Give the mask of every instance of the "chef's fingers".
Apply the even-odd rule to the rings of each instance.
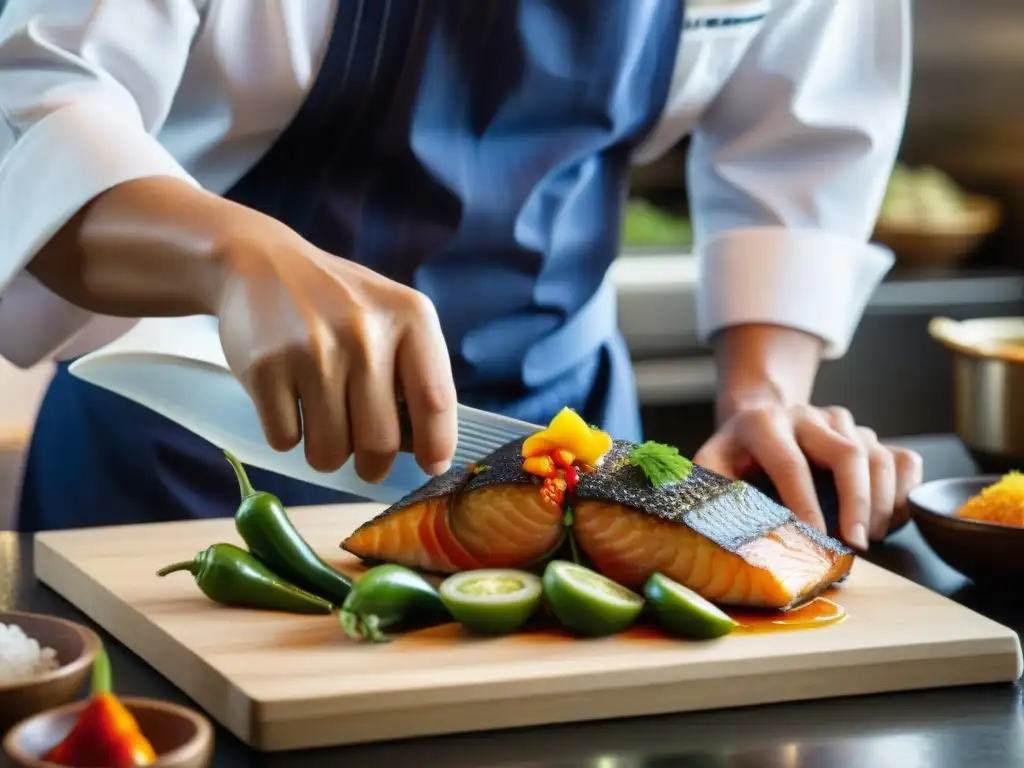
[[[887,448],[892,455],[895,467],[896,481],[896,488],[894,498],[894,513],[890,525],[890,530],[897,530],[908,522],[909,516],[908,496],[911,490],[920,484],[923,478],[923,459],[918,453],[902,447],[888,446]]]
[[[789,416],[784,410],[776,408],[752,410],[740,415],[737,425],[737,436],[741,444],[768,476],[774,485],[783,504],[805,522],[825,532],[826,526],[814,485],[810,467],[794,434],[794,428]]]
[[[869,542],[868,535],[871,519],[871,476],[867,450],[860,443],[853,418],[845,408],[834,407],[821,410],[823,429],[818,430],[823,455],[811,457],[818,463],[832,471],[839,502],[839,521],[841,537],[847,544],[860,549],[867,549]]]
[[[450,466],[458,440],[457,399],[448,352],[436,313],[430,300],[417,293],[411,317],[397,351],[397,373],[412,427],[414,452],[417,462],[424,471],[432,475],[440,474]]]
[[[356,474],[367,482],[378,482],[386,477],[400,449],[401,439],[395,384],[395,352],[391,339],[369,340],[360,359],[354,360],[349,379],[349,415]]]
[[[735,438],[731,430],[727,429],[715,433],[710,439],[703,444],[693,458],[694,463],[704,468],[735,480],[742,476],[741,468],[737,459],[737,451],[735,445]]]
[[[298,398],[298,392],[284,353],[258,359],[238,377],[254,404],[267,442],[273,449],[283,452],[296,448],[302,437]]]
[[[347,396],[349,364],[346,352],[339,347],[335,338],[312,338],[307,348],[294,354],[294,367],[302,415],[305,456],[310,467],[321,472],[333,472],[342,466],[351,455],[351,446]]]
[[[856,427],[861,445],[867,450],[871,479],[871,523],[869,527],[870,538],[874,541],[883,541],[888,533],[895,505],[896,491],[896,465],[891,451],[880,444],[876,432],[865,427]]]
[[[808,458],[818,466],[831,470],[836,483],[836,493],[839,498],[839,518],[840,534],[846,543],[859,549],[867,549],[867,527],[870,522],[870,478],[867,465],[867,454],[857,442],[856,435],[852,438],[834,428],[829,419],[815,409],[808,407],[794,410],[794,428],[798,442]]]

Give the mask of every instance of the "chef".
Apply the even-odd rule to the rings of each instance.
[[[819,362],[843,356],[867,300],[891,263],[889,253],[867,243],[901,138],[910,78],[910,0],[9,0],[0,24],[0,354],[18,366],[70,359],[117,337],[141,316],[216,316],[227,360],[254,402],[269,445],[287,451],[302,442],[311,467],[330,472],[352,457],[361,478],[385,476],[399,446],[396,390],[409,405],[418,463],[431,474],[446,469],[455,447],[457,401],[543,424],[566,404],[620,438],[640,438],[636,390],[607,272],[617,253],[628,171],[692,134],[688,178],[700,271],[699,328],[718,361],[718,428],[695,460],[734,477],[762,467],[798,516],[822,527],[810,466],[832,469],[840,496],[841,537],[859,549],[887,534],[920,474],[919,456],[881,443],[841,408],[811,407],[809,397]],[[62,363],[41,405],[25,473],[20,526],[43,529],[231,514],[238,499],[230,468],[215,447],[138,405],[71,377]],[[255,470],[253,482],[293,505],[337,501],[333,492]]]

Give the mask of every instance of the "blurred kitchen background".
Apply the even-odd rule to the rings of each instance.
[[[844,404],[883,437],[953,431],[953,393],[949,353],[926,335],[927,320],[936,315],[964,318],[1021,314],[1024,293],[1024,11],[1019,0],[923,0],[915,3],[915,73],[907,128],[900,155],[901,163],[921,174],[898,168],[875,238],[896,246],[897,264],[872,300],[847,356],[823,368],[814,396],[817,403]],[[636,249],[663,256],[634,256],[628,245],[621,263],[621,321],[631,342],[644,404],[645,426],[649,437],[674,443],[687,453],[695,449],[712,428],[713,369],[705,352],[694,344],[693,271],[682,246]],[[685,144],[654,166],[637,169],[633,187],[634,215],[650,220],[647,202],[680,217],[685,216]],[[648,220],[625,234],[634,243],[654,229]],[[667,272],[661,285],[648,278]]]
[[[901,161],[876,237],[897,247],[898,264],[874,296],[847,357],[824,366],[814,395],[817,403],[844,404],[883,436],[949,432],[953,429],[951,369],[948,353],[926,335],[927,321],[936,314],[959,318],[1019,315],[1024,307],[1024,76],[1024,4],[1016,0],[925,0],[916,2],[915,79]],[[696,344],[694,308],[695,265],[690,255],[684,179],[686,143],[652,166],[636,169],[622,256],[614,270],[620,293],[620,321],[633,351],[648,437],[676,444],[691,454],[712,429],[714,374],[709,356]],[[47,366],[23,373],[0,361],[0,529],[4,528],[18,490],[23,453],[49,372]]]

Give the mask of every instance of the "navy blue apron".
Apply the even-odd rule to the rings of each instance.
[[[425,292],[437,307],[452,359],[460,402],[543,424],[567,404],[622,439],[640,439],[639,412],[629,355],[615,322],[615,295],[605,276],[617,253],[631,154],[653,128],[665,104],[683,29],[684,0],[361,0],[340,3],[322,68],[305,104],[271,149],[226,196],[281,220],[321,248]],[[143,407],[73,378],[62,365],[43,400],[27,464],[21,504],[21,527],[32,530],[230,515],[238,503],[231,470],[216,447]],[[293,506],[343,501],[341,494],[253,469],[252,482]]]

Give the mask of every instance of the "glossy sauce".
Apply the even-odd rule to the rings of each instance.
[[[847,618],[847,612],[841,605],[825,597],[818,597],[798,608],[784,612],[763,612],[726,610],[727,614],[741,624],[721,642],[731,636],[773,633],[822,628],[838,624]],[[457,640],[493,641],[494,638],[472,635],[455,622],[395,635],[395,640],[418,645],[437,645],[443,647]],[[574,636],[569,632],[539,618],[520,631],[507,636],[519,643],[543,644],[575,641]],[[620,633],[617,637],[635,640],[672,640],[671,636],[658,627],[645,622]]]
[[[833,593],[829,592],[789,611],[762,611],[722,608],[726,613],[740,624],[729,636],[773,633],[822,628],[838,624],[848,618],[846,609],[832,599]],[[518,642],[546,643],[557,642],[571,642],[576,639],[573,634],[557,626],[557,622],[540,612],[527,627],[511,635]],[[477,637],[465,630],[456,622],[399,634],[394,638],[413,642],[444,645],[458,639],[492,640],[495,638]],[[624,639],[671,640],[671,636],[653,623],[643,621],[616,636]]]
[[[826,597],[817,597],[800,607],[784,612],[762,612],[731,610],[726,610],[727,614],[741,625],[732,634],[757,634],[819,628],[839,623],[847,618],[847,612],[841,605]]]

